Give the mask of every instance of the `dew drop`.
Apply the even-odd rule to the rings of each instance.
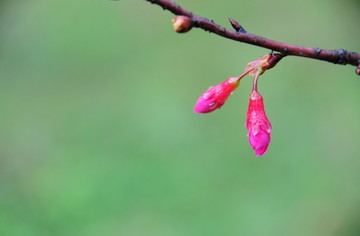
[[[216,108],[217,104],[216,102],[213,102],[208,105],[210,109]]]
[[[202,98],[206,100],[210,98],[212,94],[210,93],[204,93],[202,97],[204,97]]]

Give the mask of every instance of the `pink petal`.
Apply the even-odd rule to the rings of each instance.
[[[251,145],[255,152],[256,156],[264,155],[267,151],[270,141],[270,134],[268,133],[264,130],[260,130],[258,134],[256,135],[252,135],[254,134],[250,133],[249,138],[250,145]]]

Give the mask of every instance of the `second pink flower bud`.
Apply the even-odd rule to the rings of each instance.
[[[250,95],[248,111],[247,112],[247,117],[245,126],[247,127],[248,131],[248,136],[250,144],[255,152],[256,156],[264,155],[267,151],[268,146],[270,142],[271,124],[267,117],[264,109],[264,105],[262,96],[258,92],[254,90]]]

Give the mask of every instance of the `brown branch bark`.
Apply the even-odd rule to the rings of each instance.
[[[160,6],[164,9],[168,10],[176,15],[183,15],[189,17],[192,21],[194,26],[226,38],[245,43],[265,48],[279,52],[284,55],[288,55],[304,57],[340,64],[357,66],[356,73],[360,76],[360,54],[355,52],[350,52],[344,49],[330,50],[318,48],[304,47],[285,43],[272,40],[246,32],[237,22],[232,19],[229,19],[233,27],[238,31],[230,30],[217,24],[213,21],[197,15],[183,8],[174,2],[167,0],[145,0],[147,1]]]

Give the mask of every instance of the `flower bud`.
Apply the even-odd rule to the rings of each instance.
[[[220,108],[231,94],[238,86],[240,82],[239,77],[232,77],[217,85],[209,88],[208,90],[201,95],[196,104],[193,110],[197,113],[208,113]]]
[[[266,153],[268,146],[270,142],[270,133],[272,128],[270,123],[267,117],[264,109],[263,98],[258,92],[254,90],[250,95],[248,111],[247,112],[247,118],[245,126],[246,126],[248,130],[248,135],[250,144],[255,152],[256,156],[264,155]]]
[[[189,17],[185,16],[176,16],[176,17],[172,19],[173,27],[174,31],[178,32],[179,33],[184,33],[189,31],[192,27],[193,26],[192,21]]]

